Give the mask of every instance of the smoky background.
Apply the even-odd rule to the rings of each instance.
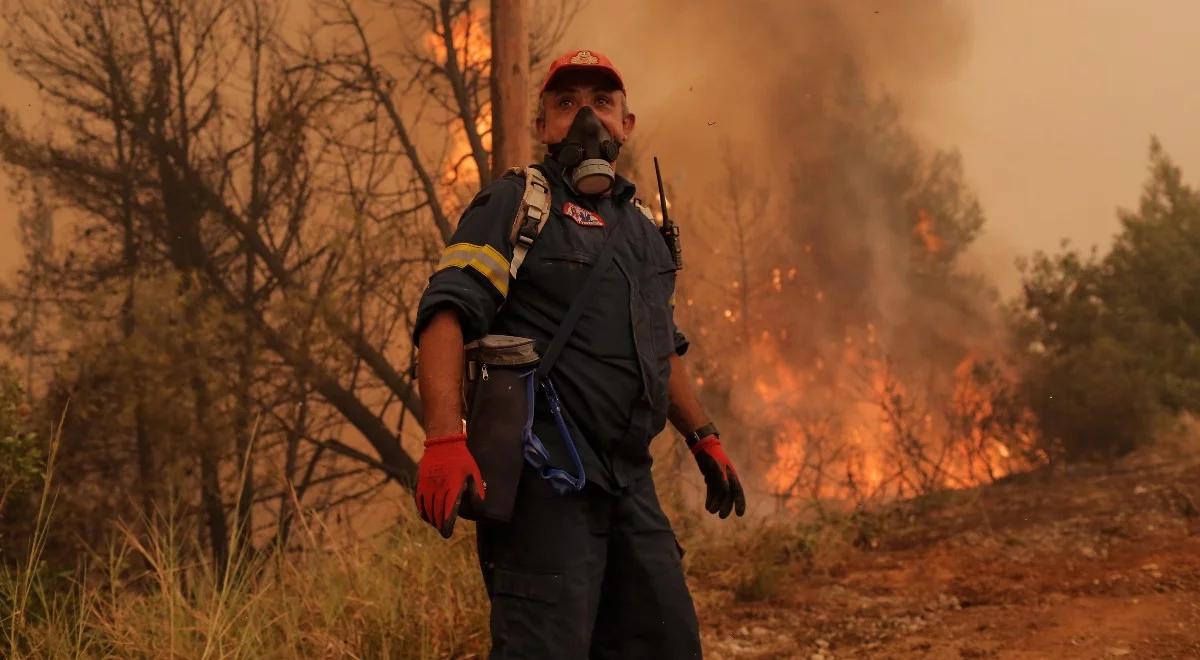
[[[1012,430],[996,434],[964,398],[995,398],[982,390],[1000,383],[997,362],[1007,350],[997,291],[968,250],[986,220],[954,148],[919,139],[910,128],[910,118],[935,102],[936,83],[956,73],[970,44],[970,13],[962,3],[696,2],[682,8],[667,2],[585,8],[565,41],[601,49],[622,69],[638,125],[623,162],[646,199],[657,198],[650,154],[662,159],[672,216],[683,228],[685,265],[677,290],[677,318],[694,343],[688,362],[738,461],[760,495],[859,501],[971,484],[1009,472],[1024,442]]]
[[[1129,647],[1128,629],[1048,628],[1055,607],[1076,624],[1107,592],[1114,613],[1144,595],[1157,626],[1135,634],[1179,653],[1188,619],[1189,538],[1196,535],[1194,418],[1200,407],[1195,342],[1194,288],[1197,193],[1188,183],[1200,151],[1197,4],[1183,0],[1022,2],[531,0],[531,87],[554,54],[589,47],[611,56],[623,72],[640,122],[620,168],[656,207],[651,156],[659,156],[686,253],[676,301],[693,377],[750,492],[751,519],[718,521],[700,506],[705,488],[683,443],[669,430],[655,442],[657,486],[681,543],[713,654],[817,652],[891,649],[916,620],[936,631],[963,607],[970,627],[943,626],[949,655],[984,655],[1035,629],[1057,650],[1072,629],[1099,654]],[[491,178],[490,3],[474,0],[4,0],[0,69],[0,475],[0,559],[10,655],[78,655],[81,648],[212,653],[387,655],[396,648],[435,657],[479,656],[487,643],[487,608],[468,522],[448,545],[417,519],[410,488],[424,435],[410,340],[414,307],[465,205]],[[990,602],[1013,616],[1008,626],[975,627]],[[1158,445],[1163,423],[1193,422],[1176,444]],[[757,639],[779,623],[778,640]],[[940,652],[926,640],[912,653]]]

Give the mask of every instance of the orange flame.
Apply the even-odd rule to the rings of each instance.
[[[757,374],[748,397],[734,404],[774,430],[773,459],[764,473],[769,490],[780,497],[864,504],[870,501],[914,496],[934,490],[973,487],[1029,467],[1034,428],[1029,414],[1002,397],[997,384],[977,377],[978,359],[968,355],[956,366],[948,394],[938,399],[935,392],[919,398],[897,376],[887,362],[873,357],[874,328],[869,326],[860,336],[847,335],[842,348],[840,374],[831,374],[818,359],[809,370],[792,368],[768,340],[755,344],[748,368]],[[802,421],[804,410],[834,410],[834,414]],[[814,388],[819,373],[826,377]]]
[[[492,54],[487,17],[483,12],[475,9],[468,9],[453,20],[450,35],[455,48],[458,66],[460,71],[479,70],[486,71],[490,65]],[[478,168],[474,160],[470,141],[461,122],[454,122],[450,128],[450,145],[441,165],[441,183],[445,186],[451,186],[465,179],[473,185],[478,179]],[[448,52],[442,32],[432,31],[426,35],[427,46],[435,61],[444,66],[448,60]],[[479,116],[475,118],[475,129],[481,137],[484,149],[491,153],[491,113],[484,108],[480,108]]]
[[[944,240],[936,233],[936,226],[933,217],[929,212],[922,208],[917,211],[918,220],[913,229],[913,236],[919,239],[929,254],[938,254],[945,246]]]

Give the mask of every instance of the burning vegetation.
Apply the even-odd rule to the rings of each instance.
[[[416,524],[408,494],[422,431],[410,341],[414,305],[465,202],[491,177],[490,48],[484,4],[467,0],[260,2],[237,0],[19,0],[4,14],[8,66],[40,96],[36,116],[14,99],[0,116],[0,153],[21,194],[24,267],[6,295],[4,344],[25,368],[0,370],[0,559],[23,568],[0,573],[0,614],[14,658],[78,642],[98,654],[160,654],[169,639],[178,654],[381,655],[418,648],[438,657],[480,652],[486,619],[476,566],[460,543],[449,568],[428,562],[429,531]],[[649,156],[661,155],[686,254],[675,314],[693,341],[689,364],[749,483],[752,512],[815,505],[832,515],[818,523],[786,516],[782,548],[757,528],[721,541],[764,544],[769,558],[748,567],[750,589],[783,583],[784,571],[878,543],[883,521],[865,532],[852,526],[900,513],[913,530],[922,494],[984,485],[1064,457],[1113,460],[1200,407],[1200,196],[1155,142],[1146,192],[1108,254],[1037,254],[1027,263],[1023,294],[1006,308],[968,255],[985,222],[958,155],[912,135],[905,121],[930,101],[928,82],[951,73],[970,36],[956,4],[765,0],[752,9],[723,0],[626,4],[620,30],[596,32],[612,15],[576,14],[574,3],[539,2],[530,57],[536,71],[563,39],[600,48],[624,66],[639,127],[619,169],[650,192]],[[1161,487],[1129,473],[1126,490],[1149,500],[1073,530],[1087,538],[1067,541],[1040,493],[994,488],[1013,503],[995,529],[973,501],[945,513],[967,545],[988,550],[954,569],[968,574],[1022,543],[1017,527],[1040,513],[1065,574],[1087,561],[1169,529],[1171,548],[1193,536],[1195,467],[1161,462]],[[45,608],[27,607],[48,571],[112,542],[111,566],[82,569],[81,590]],[[343,551],[350,519],[360,528],[394,527],[395,537]],[[1032,558],[993,570],[1019,593]],[[1146,582],[1146,590],[1195,588],[1198,572],[1183,560],[1174,586]],[[739,571],[703,570],[713,553],[693,552],[699,575],[717,585]],[[1144,548],[1129,570],[1154,575],[1161,560]],[[1030,612],[1062,594],[1057,573]],[[1113,572],[1079,573],[1078,595]],[[851,622],[879,621],[843,598]],[[862,593],[876,593],[876,566],[865,567]],[[975,585],[954,595],[964,603],[989,588]],[[1144,503],[1161,509],[1143,530]],[[1115,501],[1118,489],[1090,486]]]
[[[634,148],[676,155],[666,163],[688,255],[678,295],[681,326],[696,338],[691,358],[706,395],[737,439],[731,446],[759,480],[760,492],[787,504],[804,501],[855,506],[986,483],[1043,462],[1029,412],[1014,391],[1011,351],[996,292],[965,256],[984,226],[984,213],[968,185],[959,155],[919,141],[905,126],[904,104],[919,105],[927,80],[938,77],[961,52],[966,17],[949,5],[931,2],[902,13],[903,33],[884,32],[878,14],[834,2],[794,4],[764,3],[742,17],[745,30],[734,43],[696,27],[710,38],[702,52],[667,40],[659,49],[689,54],[672,74],[671,92],[634,90],[631,99],[653,134]],[[731,8],[703,1],[685,20],[720,25]],[[640,16],[651,26],[671,10],[650,2]],[[884,52],[902,53],[908,67],[898,74]]]
[[[845,389],[846,403],[838,414],[811,417],[809,422],[797,421],[790,416],[773,421],[775,459],[765,474],[769,491],[784,501],[799,497],[809,502],[860,505],[910,497],[945,489],[965,488],[990,482],[1040,463],[1046,458],[1035,447],[1033,422],[1026,410],[994,389],[999,385],[992,365],[980,364],[968,356],[954,371],[953,389],[949,399],[937,391],[914,397],[897,377],[886,360],[867,360],[859,365],[859,382]],[[771,401],[779,395],[761,380],[754,385],[763,400]],[[802,399],[791,410],[802,409]],[[794,375],[781,380],[795,383]]]
[[[993,290],[961,258],[984,224],[982,210],[965,184],[958,155],[922,146],[904,128],[898,95],[870,92],[879,64],[878,45],[863,51],[858,38],[877,29],[856,12],[831,3],[810,4],[804,11],[769,2],[752,15],[748,31],[770,33],[774,21],[797,19],[803,33],[833,35],[820,44],[771,42],[772,57],[762,59],[743,92],[703,108],[673,104],[660,90],[680,83],[635,85],[629,98],[653,135],[623,152],[625,172],[639,179],[641,190],[654,190],[638,161],[652,153],[693,155],[670,165],[668,176],[684,228],[689,265],[680,281],[680,323],[697,337],[693,367],[706,396],[739,432],[742,459],[759,480],[762,491],[784,502],[806,499],[857,505],[987,482],[1042,462],[1029,413],[1012,392],[1012,371],[1002,366],[1007,348]],[[423,36],[434,68],[486,78],[490,52],[485,14],[468,8]],[[439,180],[451,196],[469,195],[479,177],[477,149],[490,146],[488,101],[482,98],[474,123],[452,122]],[[955,57],[960,45],[953,39],[925,58],[913,58],[914,72],[900,81],[899,95],[919,93],[921,82],[937,73],[937,58]],[[958,34],[963,16],[939,4],[918,9],[930,31]],[[705,73],[719,80],[736,57],[717,42],[701,58]],[[688,20],[717,21],[729,9],[719,3],[700,3]],[[638,23],[653,24],[665,9],[648,2]],[[707,136],[679,135],[709,117],[732,117],[732,121],[704,121]],[[453,62],[446,59],[447,40],[461,45]],[[683,122],[668,122],[655,115],[682,116]],[[919,40],[911,31],[901,41]]]
[[[466,88],[479,89],[490,75],[492,52],[488,28],[488,16],[482,9],[466,4],[447,20],[439,21],[436,16],[430,17],[434,27],[425,36],[427,67],[457,74],[445,78],[462,77]],[[441,161],[440,182],[450,192],[471,195],[485,179],[481,175],[477,153],[491,153],[491,123],[492,117],[490,100],[485,97],[467,105],[475,105],[473,122],[454,121],[448,124],[448,148]],[[457,93],[456,86],[451,82],[451,93]],[[446,99],[446,107],[451,107],[452,101]]]

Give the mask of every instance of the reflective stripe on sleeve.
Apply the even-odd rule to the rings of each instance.
[[[472,268],[487,279],[502,297],[506,297],[509,283],[509,262],[494,248],[488,245],[479,245],[467,243],[456,243],[445,248],[436,269],[438,271],[453,267],[461,268]]]

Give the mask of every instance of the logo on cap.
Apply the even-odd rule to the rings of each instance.
[[[569,60],[570,64],[592,65],[599,64],[599,59],[589,50],[581,50]]]
[[[589,68],[605,72],[610,75],[617,85],[616,89],[624,90],[624,83],[619,73],[608,58],[602,54],[589,49],[569,50],[551,63],[541,87],[541,92],[545,92],[550,86],[555,77],[564,69],[579,68]]]

